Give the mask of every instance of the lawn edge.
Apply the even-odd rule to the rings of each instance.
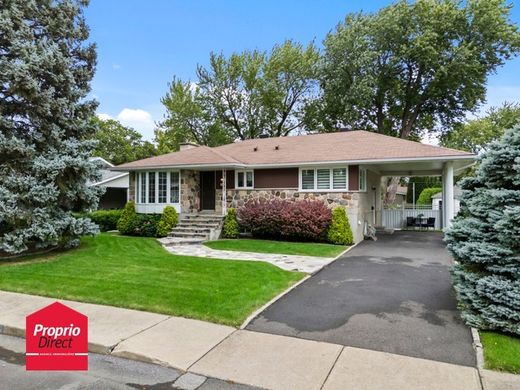
[[[476,357],[477,369],[480,370],[484,369],[485,364],[484,355],[483,349],[484,349],[480,339],[479,331],[477,328],[471,327],[471,333],[473,341],[473,348],[475,349]]]

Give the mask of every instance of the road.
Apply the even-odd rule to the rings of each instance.
[[[25,339],[3,335],[0,335],[0,390],[10,390],[15,389],[20,390],[71,389],[112,389],[116,390],[139,389],[156,390],[169,389],[226,390],[250,390],[252,387],[230,383],[216,379],[188,374],[184,375],[181,371],[153,364],[146,363],[105,355],[89,353],[89,370],[84,372],[80,371],[25,371]]]

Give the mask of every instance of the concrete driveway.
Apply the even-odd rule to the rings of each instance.
[[[380,236],[377,242],[365,241],[312,277],[265,310],[248,325],[247,329],[264,332],[321,341],[469,366],[476,365],[470,329],[464,325],[460,318],[449,272],[451,260],[439,233],[427,232],[402,232]]]

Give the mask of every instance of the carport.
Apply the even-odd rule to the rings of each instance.
[[[456,155],[452,156],[431,157],[400,159],[395,159],[379,160],[375,162],[362,165],[382,177],[390,177],[438,176],[442,177],[442,192],[443,196],[442,201],[442,227],[444,228],[449,226],[454,216],[454,177],[458,173],[474,164],[476,155]],[[381,199],[375,202],[378,207],[378,216],[375,221],[376,225],[381,225],[381,219],[383,203]],[[377,192],[380,189],[374,187],[368,190],[375,191],[375,196],[378,196]]]

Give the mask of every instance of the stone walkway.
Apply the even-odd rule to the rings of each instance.
[[[335,258],[292,255],[247,252],[218,250],[212,249],[204,245],[176,245],[174,246],[165,246],[165,249],[174,254],[180,255],[233,260],[261,261],[270,263],[282,269],[290,271],[298,271],[308,273],[314,273],[316,272],[334,260]]]

